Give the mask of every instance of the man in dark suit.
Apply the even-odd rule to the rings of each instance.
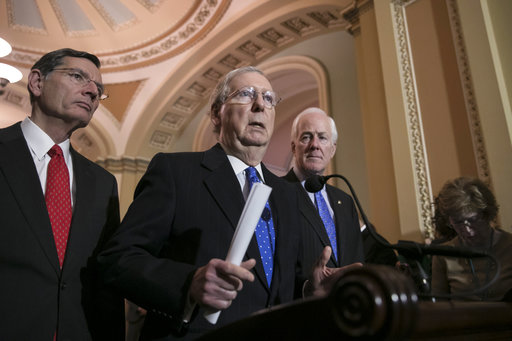
[[[294,157],[294,167],[283,177],[300,188],[299,206],[303,223],[303,234],[301,252],[303,252],[305,269],[311,269],[315,263],[319,253],[328,245],[334,249],[327,265],[333,268],[364,261],[363,248],[357,214],[352,198],[340,189],[327,184],[316,194],[307,192],[303,187],[306,179],[313,175],[323,175],[336,150],[337,132],[334,120],[319,108],[308,108],[299,114],[292,123],[291,146]],[[322,219],[317,207],[321,207],[325,207]],[[321,200],[321,205],[317,204]],[[322,220],[327,219],[327,223]]]
[[[210,116],[220,143],[205,152],[158,154],[154,157],[135,191],[135,197],[119,229],[99,258],[103,266],[106,281],[114,285],[130,300],[148,310],[141,338],[145,340],[171,340],[184,335],[182,339],[192,339],[214,327],[203,316],[204,311],[221,310],[217,326],[238,320],[256,311],[292,300],[297,279],[296,266],[298,259],[299,234],[295,232],[300,223],[295,213],[297,205],[296,189],[270,172],[261,162],[273,131],[276,104],[279,100],[270,83],[261,71],[252,66],[230,71],[218,84],[213,93]],[[243,262],[239,267],[224,261],[253,179],[261,181],[273,188],[269,201],[269,209],[261,218],[263,230],[253,236]],[[326,290],[339,273],[324,279],[327,250],[306,290],[318,294]]]
[[[103,94],[99,59],[94,55],[69,49],[62,49],[45,54],[32,68],[27,79],[32,106],[31,117],[0,131],[0,340],[122,340],[124,331],[123,300],[105,289],[97,273],[96,255],[107,238],[119,224],[119,212],[116,180],[112,175],[76,152],[70,145],[69,138],[73,131],[88,124]],[[56,173],[46,172],[55,167],[59,169]]]

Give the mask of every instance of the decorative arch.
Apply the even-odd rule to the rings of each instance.
[[[350,7],[351,2],[347,1],[336,2],[328,1],[312,4],[307,1],[299,1],[288,6],[276,7],[274,3],[263,3],[242,14],[235,19],[229,20],[219,26],[219,31],[203,44],[199,45],[194,54],[202,58],[180,59],[171,73],[162,79],[157,91],[153,94],[147,106],[143,108],[135,125],[139,134],[128,139],[123,154],[138,157],[150,157],[159,151],[172,152],[184,145],[183,141],[185,130],[190,133],[189,124],[195,124],[204,117],[196,121],[197,115],[202,114],[212,88],[223,75],[233,69],[246,65],[258,65],[287,48],[316,36],[337,31],[347,30],[350,25],[343,17],[343,10]],[[249,17],[252,25],[245,25]],[[200,146],[194,143],[194,150]],[[186,143],[193,144],[191,140]]]

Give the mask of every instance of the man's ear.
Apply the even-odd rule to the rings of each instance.
[[[337,145],[338,144],[334,143],[333,144],[331,148],[331,153],[330,158],[333,158],[335,154]]]
[[[220,131],[221,121],[221,115],[224,111],[225,110],[225,106],[223,103],[218,109],[214,108],[212,108],[210,115],[210,119],[215,128],[218,128]]]
[[[43,87],[44,77],[39,69],[32,69],[29,74],[28,77],[28,87],[35,97],[36,96],[40,96]]]

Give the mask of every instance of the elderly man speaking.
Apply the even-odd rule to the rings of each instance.
[[[274,128],[275,107],[280,100],[265,75],[253,66],[230,71],[219,83],[213,92],[210,115],[219,143],[205,152],[159,154],[154,157],[135,191],[135,198],[118,231],[100,257],[107,282],[115,286],[130,300],[149,311],[140,338],[147,340],[193,339],[213,327],[203,316],[203,310],[222,310],[217,326],[238,320],[256,311],[292,300],[296,284],[302,287],[301,277],[296,272],[299,252],[300,222],[296,213],[298,205],[296,188],[271,173],[261,162],[268,145]],[[224,261],[251,185],[261,181],[273,188],[268,204],[268,211],[263,214],[250,243],[243,262],[238,266]],[[323,269],[329,255],[326,251],[318,264],[316,274],[306,285],[305,291],[315,294],[325,293],[336,277],[344,272]]]

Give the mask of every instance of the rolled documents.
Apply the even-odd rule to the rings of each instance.
[[[272,188],[262,183],[254,183],[250,192],[239,220],[234,234],[231,243],[226,259],[226,261],[236,265],[240,265],[242,261],[260,218],[272,189]],[[205,311],[204,316],[211,324],[216,324],[221,311]]]

